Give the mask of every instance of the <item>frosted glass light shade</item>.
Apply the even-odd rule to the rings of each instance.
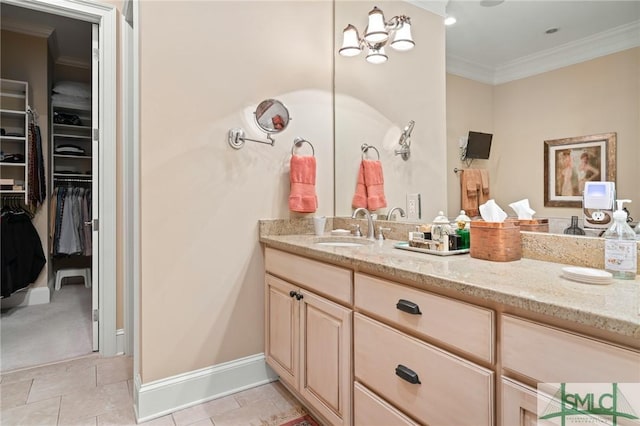
[[[380,64],[386,62],[388,58],[385,52],[383,47],[381,47],[377,49],[373,48],[370,48],[368,55],[366,57],[367,62],[374,64]]]
[[[388,33],[385,27],[385,23],[384,16],[382,11],[375,6],[374,9],[369,12],[368,24],[364,38],[368,42],[371,44],[376,44],[385,42],[388,38]]]
[[[405,22],[396,32],[393,42],[391,43],[391,47],[399,51],[406,51],[412,49],[415,45],[411,35],[411,25],[409,22]]]
[[[358,55],[361,51],[359,43],[359,36],[357,30],[353,25],[349,24],[343,31],[343,42],[342,46],[339,50],[340,55],[349,57]]]

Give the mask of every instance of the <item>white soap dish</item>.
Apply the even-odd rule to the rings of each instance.
[[[351,232],[349,230],[343,229],[335,229],[331,231],[331,235],[334,236],[347,236],[351,235]]]
[[[564,277],[574,281],[578,281],[582,283],[604,285],[612,283],[612,274],[606,271],[591,268],[575,267],[564,267],[562,269]]]

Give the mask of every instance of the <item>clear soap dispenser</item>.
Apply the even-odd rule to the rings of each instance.
[[[605,270],[611,273],[614,278],[625,279],[635,279],[637,272],[637,245],[635,231],[627,224],[627,214],[623,209],[623,202],[631,202],[631,200],[616,200],[617,204],[617,209],[613,214],[614,224],[604,233],[605,243]]]

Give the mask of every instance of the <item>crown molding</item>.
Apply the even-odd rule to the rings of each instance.
[[[10,18],[3,18],[2,23],[2,30],[5,30],[18,33],[24,34],[30,36],[44,38],[49,38],[54,32],[56,28],[49,27],[44,25],[40,25],[29,22],[22,21]]]
[[[470,79],[483,83],[493,85],[494,83],[494,77],[495,71],[492,67],[484,65],[453,55],[446,55],[446,69],[447,73]]]
[[[493,69],[490,67],[462,59],[451,55],[447,55],[447,72],[487,84],[497,85],[539,74],[583,62],[603,56],[640,46],[640,20],[630,23],[578,40],[508,62]]]
[[[87,61],[82,60],[75,57],[65,56],[58,56],[55,60],[55,64],[58,65],[68,66],[86,69],[91,69],[91,63]]]

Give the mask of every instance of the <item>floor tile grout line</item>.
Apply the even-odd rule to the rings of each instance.
[[[58,399],[59,399],[58,406],[58,414],[57,418],[56,425],[59,425],[60,424],[61,406],[62,396],[59,396]]]

